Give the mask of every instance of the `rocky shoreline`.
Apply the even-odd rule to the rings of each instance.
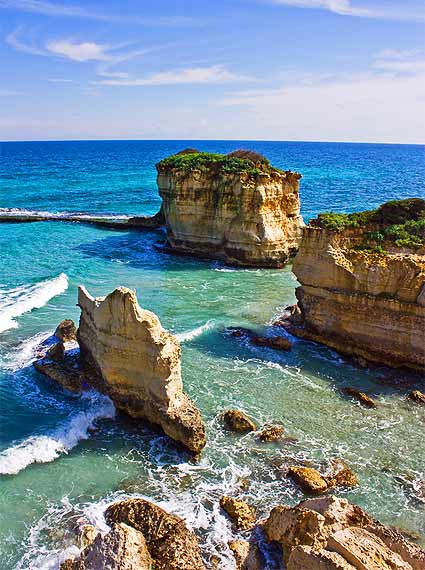
[[[355,358],[368,367],[369,362],[425,372],[425,200],[413,199],[387,203],[374,211],[345,215],[323,214],[303,228],[298,193],[300,174],[274,169],[265,158],[241,151],[227,155],[212,155],[188,149],[157,164],[159,190],[164,205],[155,217],[131,218],[125,221],[43,216],[0,216],[0,222],[66,221],[93,224],[114,229],[167,228],[167,246],[173,252],[217,259],[236,266],[281,267],[297,252],[292,268],[301,285],[296,292],[298,304],[289,308],[274,324],[303,339],[319,342]],[[40,346],[35,369],[73,393],[93,389],[109,396],[118,410],[141,422],[151,423],[198,459],[207,442],[201,413],[183,390],[179,339],[164,330],[157,315],[140,307],[134,291],[121,286],[105,297],[94,298],[81,286],[77,295],[81,314],[78,328],[70,321],[61,322],[52,339]],[[290,570],[422,570],[425,566],[425,552],[396,529],[384,526],[359,507],[333,495],[338,489],[358,486],[358,478],[342,458],[333,458],[326,469],[317,470],[301,461],[288,465],[283,475],[309,497],[296,506],[274,505],[268,518],[258,521],[255,509],[236,496],[222,496],[217,503],[236,529],[251,534],[229,544],[237,570],[263,570],[267,568],[259,538],[274,544],[280,553],[280,567]],[[139,497],[111,504],[104,513],[109,532],[86,529],[78,557],[64,561],[60,570],[152,570],[214,570],[217,561],[202,559],[197,538],[182,519]],[[229,430],[243,435],[253,431],[262,443],[277,442],[285,436],[283,426],[273,424],[260,427],[242,411],[233,409],[222,412],[221,423]],[[292,341],[281,333],[270,337],[242,327],[229,327],[224,334],[259,347],[286,352],[292,350]],[[345,389],[345,394],[371,410],[377,408],[374,401],[354,387]],[[411,402],[424,404],[425,395],[417,389],[409,395]]]

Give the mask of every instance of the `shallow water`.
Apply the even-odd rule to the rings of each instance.
[[[119,497],[142,495],[158,502],[171,511],[183,515],[193,528],[198,529],[206,559],[213,553],[220,555],[221,569],[233,568],[226,542],[236,535],[216,505],[222,493],[239,495],[256,505],[260,515],[265,515],[273,504],[298,502],[302,495],[282,474],[286,464],[302,459],[320,467],[334,457],[342,457],[359,474],[359,487],[338,493],[361,505],[383,521],[425,536],[425,506],[415,498],[415,482],[425,477],[425,450],[423,444],[425,410],[404,400],[406,390],[421,386],[422,379],[407,373],[380,368],[365,370],[355,368],[324,347],[298,340],[289,354],[252,346],[224,334],[225,326],[251,326],[263,332],[280,308],[294,302],[295,279],[290,270],[234,270],[220,264],[161,254],[153,246],[164,237],[161,231],[141,233],[105,230],[77,224],[52,222],[20,225],[0,224],[0,471],[0,556],[4,570],[58,568],[58,554],[66,543],[72,551],[77,526],[88,520],[102,526],[103,505]],[[64,318],[79,319],[75,293],[82,282],[92,294],[104,294],[121,284],[137,289],[140,305],[157,312],[164,326],[181,337],[184,385],[206,418],[208,443],[199,463],[194,463],[162,436],[121,416],[116,416],[109,400],[94,393],[81,397],[63,392],[32,370],[33,348]],[[0,147],[0,208],[25,208],[38,211],[119,214],[154,213],[158,207],[153,164],[162,157],[187,145],[225,151],[248,145],[242,143],[104,142],[96,143],[6,143]],[[276,165],[303,172],[301,196],[305,218],[325,209],[352,210],[371,207],[393,197],[425,196],[423,148],[417,146],[349,145],[302,143],[248,143],[251,147],[266,153]],[[260,424],[280,421],[294,441],[272,444],[261,444],[253,433],[242,437],[224,432],[218,417],[222,410],[233,406],[244,410]],[[379,404],[378,410],[366,410],[340,394],[341,387],[355,385],[375,396]],[[268,568],[276,568],[272,551]]]

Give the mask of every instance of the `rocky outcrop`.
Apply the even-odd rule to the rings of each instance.
[[[247,530],[253,527],[255,522],[255,508],[244,501],[232,498],[233,497],[223,496],[220,500],[220,507],[225,511],[232,521],[236,528]]]
[[[371,397],[355,388],[348,387],[343,389],[343,393],[357,400],[361,404],[365,407],[371,409],[376,409],[377,407],[376,403]]]
[[[297,250],[303,223],[300,215],[299,190],[300,174],[273,168],[264,157],[251,160],[234,156],[192,152],[167,158],[157,165],[158,174],[157,181],[160,195],[162,199],[167,233],[167,242],[171,250],[181,253],[222,260],[228,264],[249,266],[282,267]]]
[[[255,543],[242,540],[236,540],[229,543],[229,547],[234,556],[236,565],[236,570],[264,570],[264,566],[261,557],[258,547]]]
[[[251,342],[253,345],[262,347],[271,348],[276,350],[289,351],[292,347],[291,341],[285,337],[281,336],[262,336],[253,331],[253,330],[242,327],[227,327],[225,331],[230,336]]]
[[[65,319],[58,325],[55,331],[54,336],[58,338],[60,341],[64,342],[77,341],[77,329],[74,322],[70,319]]]
[[[408,399],[418,404],[425,405],[425,394],[422,392],[418,390],[414,390],[408,394]]]
[[[359,507],[351,504],[346,500],[332,497],[305,500],[295,507],[278,506],[273,509],[263,526],[266,537],[270,540],[278,542],[282,547],[283,557],[287,570],[418,570],[425,565],[425,552],[418,546],[409,542],[398,532],[380,524]]]
[[[125,523],[140,532],[143,536],[153,562],[153,567],[157,570],[205,570],[201,557],[197,540],[195,536],[186,526],[184,520],[177,516],[168,513],[156,505],[143,499],[131,499],[112,504],[106,511],[105,517],[108,524]]]
[[[284,427],[277,425],[271,425],[263,428],[259,434],[260,440],[264,442],[271,442],[276,441],[282,439],[284,432]]]
[[[298,466],[291,466],[288,470],[288,475],[294,482],[298,484],[305,493],[315,495],[324,493],[336,487],[353,487],[358,484],[358,480],[356,476],[341,458],[331,460],[329,473],[323,475],[316,469],[310,467]]]
[[[74,560],[68,560],[61,566],[61,570],[205,570],[200,554],[198,543],[194,534],[188,530],[183,519],[168,513],[156,505],[143,499],[131,499],[110,505],[105,513],[105,517],[112,530],[105,534],[97,534],[82,551],[79,557]]]
[[[151,570],[152,566],[152,560],[147,547],[143,534],[131,527],[121,523],[113,525],[110,531],[105,535],[98,534],[94,539],[82,552],[80,556],[77,560],[68,560],[60,566],[62,570]]]
[[[82,311],[78,331],[79,354],[75,349],[64,351],[62,362],[53,359],[49,353],[34,364],[38,370],[69,389],[76,391],[92,387],[108,395],[117,407],[135,418],[141,418],[161,427],[166,434],[195,453],[199,453],[205,445],[205,427],[198,409],[184,392],[181,377],[180,348],[178,339],[163,329],[156,314],[140,308],[134,291],[121,287],[104,298],[93,298],[84,288],[79,287],[78,303]]]
[[[296,335],[326,344],[344,354],[395,367],[406,367],[420,371],[425,371],[425,247],[408,248],[400,246],[401,240],[386,242],[378,246],[370,236],[383,236],[388,229],[385,225],[363,225],[336,230],[320,227],[320,217],[304,228],[300,248],[293,265],[293,271],[301,285],[295,292],[299,303],[280,322]],[[399,226],[389,226],[391,232],[396,232]],[[348,217],[348,223],[355,223]]]
[[[229,430],[236,432],[244,433],[256,430],[256,424],[247,415],[242,412],[238,410],[228,410],[223,413],[222,417],[225,425]]]

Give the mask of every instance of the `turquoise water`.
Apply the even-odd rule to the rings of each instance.
[[[135,494],[158,501],[171,511],[182,515],[199,534],[206,561],[212,553],[220,555],[221,569],[233,568],[226,542],[236,535],[216,506],[223,492],[251,501],[263,517],[274,503],[296,503],[302,496],[282,474],[286,464],[303,459],[320,468],[333,457],[343,457],[357,473],[361,483],[356,489],[340,492],[384,521],[425,536],[425,505],[416,499],[417,482],[425,478],[425,450],[423,444],[425,410],[404,401],[406,390],[423,385],[423,378],[383,368],[364,370],[354,368],[329,349],[298,340],[288,355],[249,345],[223,334],[225,326],[251,326],[263,332],[279,309],[293,302],[296,283],[289,266],[282,270],[234,270],[216,263],[159,254],[153,245],[164,238],[160,231],[142,233],[105,230],[77,224],[51,222],[19,225],[0,224],[0,555],[2,570],[58,568],[58,554],[66,544],[72,552],[76,527],[91,521],[102,527],[102,509],[108,501]],[[158,207],[154,162],[186,146],[222,152],[248,146],[267,155],[275,165],[302,171],[301,196],[304,219],[324,210],[350,211],[373,207],[388,199],[425,195],[424,147],[415,146],[294,143],[186,142],[105,142],[35,143],[4,143],[0,145],[0,208],[18,208],[36,211],[114,214],[154,213]],[[109,400],[98,395],[73,396],[52,385],[30,368],[34,346],[64,318],[79,319],[75,293],[82,282],[92,294],[104,294],[121,284],[137,289],[140,305],[157,312],[164,326],[181,337],[184,385],[206,418],[208,444],[198,465],[176,450],[166,438],[123,417],[115,416]],[[281,422],[293,440],[277,444],[260,444],[254,434],[235,436],[223,431],[218,415],[229,406],[243,409],[259,423]],[[356,385],[377,397],[378,410],[365,410],[339,394],[341,387]],[[277,568],[271,553],[269,568]]]

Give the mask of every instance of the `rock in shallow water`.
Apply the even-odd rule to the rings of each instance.
[[[255,508],[248,504],[244,501],[232,498],[233,497],[223,496],[220,500],[220,506],[228,515],[234,524],[236,528],[247,530],[253,527],[255,523]]]
[[[247,415],[242,412],[238,410],[228,410],[222,414],[223,420],[227,428],[232,431],[237,432],[244,433],[256,430],[256,425]]]

